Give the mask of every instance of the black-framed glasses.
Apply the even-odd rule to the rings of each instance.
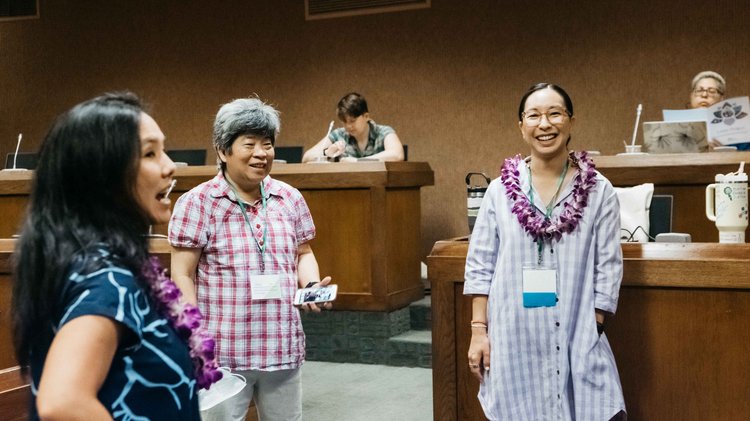
[[[698,88],[693,91],[693,95],[697,97],[705,95],[714,97],[718,96],[723,95],[722,91],[716,88],[712,87],[708,88]]]
[[[566,109],[556,108],[552,108],[544,112],[533,109],[523,112],[522,117],[527,126],[535,127],[541,124],[542,118],[545,116],[550,124],[561,124],[569,114]]]

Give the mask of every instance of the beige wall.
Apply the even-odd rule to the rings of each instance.
[[[437,184],[423,190],[423,254],[427,254],[434,240],[467,234],[464,175],[470,171],[482,170],[496,177],[502,158],[526,151],[515,126],[518,100],[528,86],[539,81],[553,81],[565,87],[573,98],[577,120],[571,147],[597,149],[607,154],[621,151],[623,140],[631,137],[636,104],[644,103],[643,121],[659,120],[661,108],[680,108],[686,104],[690,78],[697,72],[711,67],[727,77],[730,95],[750,95],[750,9],[745,1],[592,1],[533,2],[432,0],[432,9],[305,22],[303,0],[227,1],[139,0],[41,0],[41,19],[0,23],[0,153],[12,152],[18,132],[25,133],[24,150],[35,150],[54,116],[77,102],[107,90],[130,89],[144,96],[153,106],[153,114],[167,135],[170,148],[208,147],[211,121],[220,103],[255,92],[282,110],[281,145],[304,144],[307,148],[324,135],[338,99],[351,89],[365,94],[375,121],[394,126],[409,149],[410,159],[431,163]]]

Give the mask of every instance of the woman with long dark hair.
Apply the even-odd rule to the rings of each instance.
[[[164,135],[133,94],[106,94],[80,104],[59,117],[42,143],[27,215],[16,249],[12,311],[15,350],[20,365],[30,370],[33,396],[30,412],[31,419],[141,419],[184,420],[199,419],[197,390],[217,379],[213,357],[213,341],[200,328],[200,314],[195,307],[182,303],[179,292],[155,259],[148,258],[148,225],[168,222],[170,215],[169,191],[173,185],[174,164],[164,152]]]
[[[576,420],[601,421],[626,419],[624,400],[615,361],[604,331],[605,319],[616,311],[622,272],[622,257],[619,237],[620,219],[617,196],[610,182],[595,170],[593,161],[584,152],[568,151],[575,120],[572,101],[565,91],[557,85],[543,83],[532,86],[522,97],[518,112],[518,127],[531,155],[524,159],[520,155],[505,160],[499,178],[491,183],[484,198],[471,236],[466,265],[464,293],[472,296],[471,340],[468,353],[468,367],[481,383],[479,399],[487,417],[492,420]]]

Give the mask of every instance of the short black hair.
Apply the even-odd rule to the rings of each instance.
[[[342,97],[337,106],[337,114],[340,120],[344,121],[347,116],[356,118],[368,112],[368,107],[367,102],[361,94],[355,92],[351,92]]]

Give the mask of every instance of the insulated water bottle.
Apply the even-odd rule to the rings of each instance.
[[[467,186],[467,211],[470,234],[473,229],[477,215],[488,186],[491,180],[488,176],[481,172],[471,172],[466,175],[465,181]],[[484,185],[471,185],[471,180],[473,176],[481,176],[483,179]]]

